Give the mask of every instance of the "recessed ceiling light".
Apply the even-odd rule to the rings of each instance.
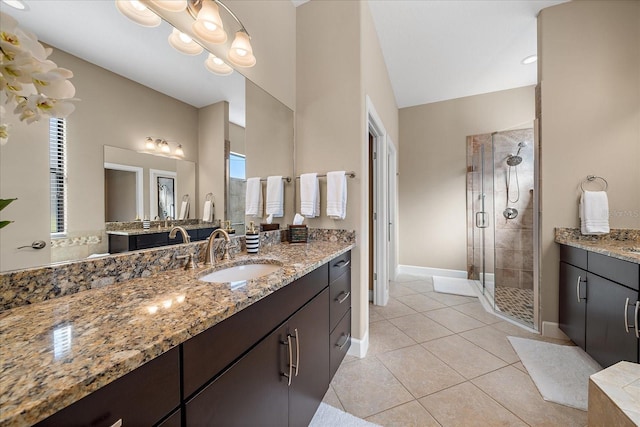
[[[530,55],[522,60],[521,62],[524,66],[525,65],[531,64],[537,61],[537,55]]]
[[[24,10],[26,9],[26,5],[20,0],[2,0],[3,3],[7,4],[7,5],[20,10]]]

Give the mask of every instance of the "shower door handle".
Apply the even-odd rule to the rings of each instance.
[[[487,213],[483,211],[480,211],[475,213],[476,227],[479,228],[487,228],[488,226],[487,222],[486,221],[486,215]]]

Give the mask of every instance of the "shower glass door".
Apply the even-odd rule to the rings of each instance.
[[[491,135],[479,135],[469,137],[468,152],[468,169],[467,186],[469,231],[468,236],[469,243],[468,247],[469,269],[468,273],[469,279],[475,280],[481,291],[492,307],[494,306],[494,248],[495,244],[494,207],[493,149]]]

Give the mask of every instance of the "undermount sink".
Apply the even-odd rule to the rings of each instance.
[[[199,278],[200,281],[211,282],[233,282],[249,280],[264,276],[275,272],[281,269],[281,265],[269,263],[254,263],[239,265],[218,270]]]

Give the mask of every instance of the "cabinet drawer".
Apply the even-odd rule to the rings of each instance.
[[[348,351],[351,343],[351,310],[349,309],[332,332],[330,338],[330,380],[332,380],[337,370]]]
[[[601,254],[590,252],[588,254],[588,271],[600,276],[636,290],[640,288],[639,280],[640,270],[640,265]]]
[[[329,284],[335,280],[343,274],[348,271],[350,271],[351,256],[351,252],[349,251],[333,259],[329,264]]]
[[[334,329],[340,320],[351,306],[351,296],[350,275],[350,271],[349,273],[344,274],[330,284],[330,332]]]
[[[560,250],[560,260],[567,263],[582,269],[587,270],[587,251],[582,249],[569,246],[565,245],[561,245]]]
[[[155,233],[151,234],[145,234],[136,236],[136,249],[143,249],[156,247],[160,246],[164,246],[169,244],[168,233]]]
[[[77,426],[108,427],[122,419],[122,426],[134,426],[153,425],[180,405],[180,376],[179,349],[177,347],[147,363],[119,379],[96,391],[77,402],[37,424],[39,426]]]
[[[257,342],[272,331],[302,306],[327,287],[328,267],[327,263],[299,279],[226,319],[224,321],[187,341],[183,345],[183,369],[184,395],[189,396],[218,374],[230,364],[238,358]]]

